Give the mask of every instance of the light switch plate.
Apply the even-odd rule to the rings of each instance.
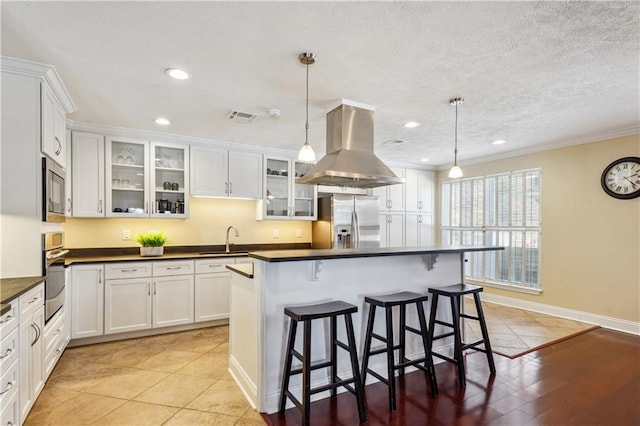
[[[130,240],[131,237],[130,230],[126,229],[125,228],[122,232],[122,240]]]

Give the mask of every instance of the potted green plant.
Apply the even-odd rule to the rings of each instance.
[[[168,241],[168,237],[165,233],[156,231],[151,231],[144,233],[140,234],[136,237],[136,241],[141,245],[140,250],[140,256],[162,256],[163,252],[164,244]]]

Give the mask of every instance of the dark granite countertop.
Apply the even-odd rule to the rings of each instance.
[[[473,252],[482,251],[504,250],[504,247],[498,246],[431,246],[427,247],[412,247],[357,249],[323,249],[289,250],[265,251],[249,252],[249,257],[269,262],[279,262],[332,259],[371,257],[436,254]]]
[[[186,259],[195,259],[229,257],[246,257],[249,251],[288,250],[306,249],[310,248],[310,243],[284,243],[280,244],[232,244],[230,253],[226,253],[224,245],[178,246],[165,246],[163,256],[140,256],[139,247],[111,248],[71,249],[69,254],[65,258],[65,265],[88,263],[126,262],[133,261],[173,260]]]
[[[248,263],[230,264],[226,265],[226,268],[232,271],[244,276],[248,278],[253,278],[254,265],[250,262],[246,262]]]
[[[43,276],[34,276],[30,277],[8,278],[0,278],[0,303],[5,305],[44,281],[47,278]],[[2,314],[7,311],[2,310]]]

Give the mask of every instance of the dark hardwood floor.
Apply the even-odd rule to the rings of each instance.
[[[430,394],[426,378],[422,372],[412,372],[398,379],[398,410],[392,413],[387,412],[387,388],[379,383],[368,385],[366,389],[368,425],[507,425],[511,426],[532,425],[640,425],[640,337],[604,329],[598,329],[515,359],[495,355],[497,374],[490,377],[485,355],[478,352],[466,355],[467,375],[467,389],[458,388],[453,364],[445,363],[435,365],[440,395],[434,399]],[[336,398],[328,398],[312,403],[311,416],[313,426],[359,425],[354,396],[345,391]],[[289,409],[285,413],[264,416],[267,424],[278,426],[299,425],[301,417],[297,409]]]

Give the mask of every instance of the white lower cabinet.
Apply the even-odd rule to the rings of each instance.
[[[404,224],[404,213],[400,212],[388,212],[380,214],[380,247],[404,247],[404,237],[405,233]]]
[[[406,212],[406,226],[405,241],[407,247],[422,247],[432,245],[434,244],[434,222],[433,213],[429,212],[417,213],[412,213]]]
[[[56,364],[60,358],[65,348],[68,341],[66,333],[67,332],[65,311],[65,307],[62,307],[46,325],[44,333],[45,359],[45,380],[48,378]]]
[[[71,338],[74,339],[104,335],[104,266],[101,264],[87,264],[85,265],[74,265],[71,269],[71,284],[70,288],[71,294]]]
[[[152,328],[194,323],[194,275],[188,275],[159,277],[153,279],[153,315]]]
[[[19,402],[20,374],[20,361],[18,358],[20,349],[19,344],[19,329],[18,324],[19,300],[15,300],[11,302],[11,310],[0,317],[0,424],[3,425],[20,425],[20,406]]]
[[[19,393],[20,419],[25,420],[35,400],[43,388],[45,379],[44,366],[44,346],[43,342],[44,322],[44,285],[40,284],[20,297],[19,354],[19,374],[17,378]]]
[[[194,319],[194,260],[185,261],[166,261],[107,264],[105,294],[105,334],[110,334],[193,323]],[[117,276],[119,279],[109,279]]]
[[[234,264],[236,259],[230,258],[225,259],[208,259],[196,260],[195,289],[195,322],[199,322],[229,318],[230,306],[229,298],[230,292],[230,271],[226,269],[226,264]]]
[[[105,334],[108,334],[140,330],[151,328],[152,312],[151,287],[152,281],[151,276],[147,278],[139,278],[106,280],[105,291]]]

